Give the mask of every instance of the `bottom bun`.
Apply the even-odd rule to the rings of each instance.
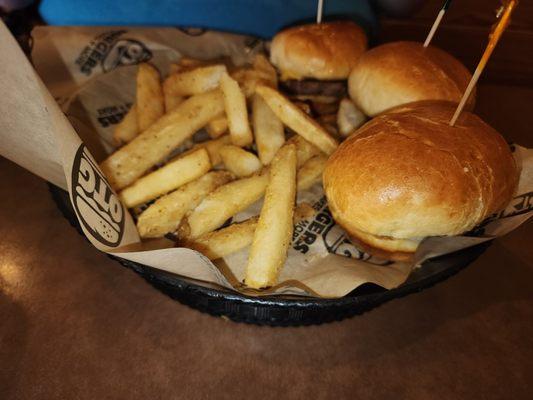
[[[412,261],[415,252],[420,241],[382,237],[378,237],[370,234],[358,231],[359,232],[353,232],[349,235],[350,239],[355,246],[366,253],[378,258],[387,260],[407,262]]]

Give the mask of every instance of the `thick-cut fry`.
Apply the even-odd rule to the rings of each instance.
[[[321,154],[320,150],[315,146],[309,142],[299,135],[295,135],[288,140],[286,144],[293,144],[296,146],[297,160],[297,167],[299,168],[307,161],[311,158],[317,155]]]
[[[121,122],[116,126],[114,131],[113,136],[114,143],[118,146],[129,142],[138,135],[139,131],[137,120],[137,108],[135,104],[133,104],[130,109],[123,118]]]
[[[204,126],[212,119],[224,110],[222,93],[218,90],[200,95],[194,96],[186,100],[175,110],[161,117],[157,122],[126,145],[108,157],[100,166],[112,187],[118,190],[128,186],[152,167],[165,159],[174,149]]]
[[[264,71],[253,69],[245,68],[241,68],[243,69],[238,69],[232,72],[230,76],[238,82],[247,99],[255,94],[255,88],[260,85],[269,86],[277,89],[277,78],[273,79],[271,75]]]
[[[268,180],[268,171],[264,171],[263,173],[234,181],[220,187],[208,195],[193,211],[187,218],[188,232],[187,236],[193,239],[218,228],[223,225],[226,220],[245,209],[258,200],[263,196]]]
[[[225,145],[220,148],[219,153],[226,168],[238,177],[245,177],[253,174],[261,169],[262,165],[257,156],[235,145]]]
[[[207,195],[218,187],[232,180],[232,174],[226,171],[212,171],[168,194],[158,199],[145,210],[139,217],[137,223],[139,234],[142,238],[148,238],[161,237],[170,232],[174,232],[178,227],[182,219],[187,212],[195,208]]]
[[[169,89],[163,85],[163,89],[165,106],[165,112],[167,113],[173,110],[184,100],[183,96],[176,95],[169,93]],[[171,63],[169,69],[169,75],[176,74],[183,72],[185,68],[181,65],[177,63]]]
[[[204,66],[208,64],[208,62],[188,57],[182,57],[178,62],[180,67],[183,69],[184,68],[196,68],[202,66]]]
[[[172,111],[177,108],[177,106],[183,102],[184,98],[184,97],[172,94],[169,94],[165,89],[164,92],[164,96],[165,110],[167,113]]]
[[[237,82],[225,73],[220,80],[220,86],[224,97],[224,101],[229,130],[233,145],[234,144],[241,147],[252,144],[253,138],[248,119],[248,115],[246,105],[246,99]]]
[[[293,101],[293,105],[294,104],[304,112],[308,115],[310,115],[312,114],[312,110],[310,105],[306,102],[300,101]]]
[[[348,136],[365,123],[366,117],[362,111],[358,109],[352,101],[347,98],[343,98],[340,103],[337,116],[337,123],[339,130],[340,134],[344,137]]]
[[[151,65],[146,63],[139,64],[136,82],[136,93],[137,115],[138,128],[140,132],[144,131],[162,116],[165,112],[164,98],[160,79],[160,75],[156,68]]]
[[[181,65],[177,63],[171,63],[169,67],[169,75],[174,74],[176,74],[182,71],[183,69]]]
[[[164,81],[163,86],[165,91],[168,95],[185,96],[195,95],[207,92],[217,88],[219,84],[221,76],[226,72],[226,67],[223,65],[214,65],[210,66],[201,67],[181,73],[171,75]]]
[[[209,259],[213,260],[221,258],[236,252],[249,246],[253,240],[255,230],[257,225],[258,217],[253,217],[244,221],[232,224],[225,228],[204,234],[196,239],[189,241],[185,241],[181,244],[186,247],[199,251]],[[295,208],[293,222],[295,224],[305,219],[311,218],[316,212],[309,203],[301,203]]]
[[[261,54],[257,54],[254,58],[253,62],[253,66],[255,70],[263,72],[267,75],[270,82],[273,83],[274,87],[277,88],[277,83],[278,79],[276,70],[273,66],[268,60],[265,55]]]
[[[227,116],[223,115],[216,118],[209,122],[206,127],[207,132],[212,139],[216,139],[226,133],[228,129],[228,122],[226,117]]]
[[[324,168],[328,158],[322,155],[318,155],[310,159],[298,170],[297,177],[297,190],[299,191],[307,189],[317,182],[321,181]]]
[[[293,219],[294,224],[296,224],[301,221],[304,220],[312,218],[316,213],[316,211],[310,204],[306,202],[302,202],[295,207]]]
[[[205,256],[212,260],[218,259],[238,251],[250,245],[253,239],[254,232],[256,228],[258,217],[254,217],[238,223],[234,223],[225,228],[215,231],[207,233],[193,240],[185,241],[181,244],[185,247],[191,248],[200,252]]]
[[[200,177],[209,171],[211,165],[208,153],[205,149],[198,149],[172,161],[155,171],[139,179],[132,185],[126,188],[120,193],[120,197],[125,206],[129,208],[139,205],[156,198]]]
[[[256,92],[263,97],[268,105],[283,123],[327,154],[331,154],[336,149],[338,145],[337,141],[326,132],[317,122],[312,119],[280,93],[274,89],[266,86],[257,86]]]
[[[276,153],[281,147],[285,141],[284,127],[281,121],[272,111],[260,95],[254,95],[252,107],[252,119],[256,144],[259,158],[264,165],[268,165],[271,161]]]
[[[245,275],[245,285],[257,289],[275,285],[279,272],[285,262],[293,231],[293,218],[296,189],[296,169],[297,161],[295,145],[286,145],[280,149],[272,161],[270,169],[270,178],[267,186],[263,205],[251,247]]]
[[[225,145],[231,144],[231,139],[229,135],[225,135],[220,138],[199,143],[194,145],[193,149],[201,148],[205,148],[209,155],[211,162],[212,166],[214,167],[222,163],[222,159],[219,152],[220,148]]]

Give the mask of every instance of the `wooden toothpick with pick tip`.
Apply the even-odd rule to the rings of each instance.
[[[468,99],[480,76],[500,38],[510,21],[511,13],[518,4],[518,0],[508,0],[503,2],[503,5],[498,10],[496,15],[499,20],[493,27],[489,36],[489,42],[464,93],[458,106],[449,124],[449,125],[454,126]]]
[[[323,8],[323,0],[318,0],[317,9],[317,13],[316,22],[317,24],[321,24],[322,20]]]
[[[432,26],[424,43],[423,47],[428,47],[441,21],[451,2],[451,0],[446,0],[444,4],[441,8]]]

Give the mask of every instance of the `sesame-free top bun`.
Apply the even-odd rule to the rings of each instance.
[[[471,75],[464,65],[447,52],[431,46],[424,48],[421,43],[413,42],[392,42],[374,48],[363,54],[351,72],[348,83],[349,94],[358,107],[367,115],[374,116],[394,107],[407,103],[425,100],[445,100],[457,103],[459,102],[470,80]],[[473,109],[475,97],[474,91],[466,105],[469,110]]]
[[[339,21],[317,24],[308,24],[285,29],[274,36],[271,46],[271,62],[280,70],[282,80],[312,78],[323,80],[338,80],[347,79],[353,67],[367,47],[367,39],[363,29],[353,22],[349,21]]]
[[[422,239],[429,236],[457,235],[470,230],[491,214],[504,208],[510,201],[517,185],[519,172],[508,145],[501,135],[475,115],[466,111],[461,114],[455,126],[449,126],[456,105],[440,101],[426,101],[401,106],[371,120],[341,144],[328,160],[323,176],[324,187],[330,209],[334,218],[356,242],[360,242],[366,250],[378,249],[380,257],[387,252],[390,259],[403,259],[415,250]]]

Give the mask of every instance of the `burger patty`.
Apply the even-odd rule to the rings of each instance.
[[[292,79],[290,80],[280,81],[280,86],[283,91],[290,95],[314,95],[334,97],[340,98],[346,96],[347,90],[347,84],[345,80],[329,81],[325,81],[313,79],[296,80]]]

